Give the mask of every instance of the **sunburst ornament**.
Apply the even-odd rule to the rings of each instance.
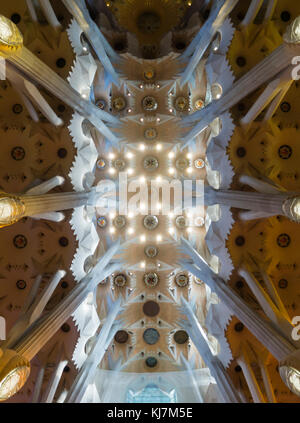
[[[2,15],[0,15],[0,55],[7,56],[15,53],[20,50],[23,46],[23,37],[17,26],[13,22]]]
[[[158,44],[162,37],[178,24],[179,24],[180,20],[185,14],[187,10],[192,4],[192,0],[129,0],[125,2],[122,0],[114,0],[106,3],[107,6],[115,16],[122,27],[135,34],[142,45],[148,45]]]

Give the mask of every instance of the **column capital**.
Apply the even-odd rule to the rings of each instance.
[[[0,192],[0,228],[2,227],[9,226],[15,223],[25,216],[25,205],[21,198],[13,195],[2,192]]]
[[[291,220],[300,223],[300,196],[295,196],[289,198],[285,200],[282,206],[283,211],[285,216],[286,216]]]
[[[29,376],[30,372],[30,364],[28,360],[24,357],[20,356],[16,351],[8,349],[4,350],[0,350],[0,401],[4,401],[11,397],[23,387],[27,380]]]
[[[296,351],[288,356],[280,362],[279,368],[279,372],[281,377],[284,382],[292,392],[299,396],[300,396],[300,350],[296,350]]]
[[[300,16],[298,16],[288,27],[283,37],[283,39],[286,43],[293,44],[300,44]]]
[[[7,57],[16,53],[23,47],[23,35],[15,24],[10,20],[4,16],[0,14],[0,56]]]

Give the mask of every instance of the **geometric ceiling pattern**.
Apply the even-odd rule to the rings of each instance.
[[[10,0],[0,7],[0,401],[33,403],[194,402],[298,403],[300,394],[300,303],[299,284],[300,200],[299,149],[300,9],[294,0],[221,0],[121,0],[95,1],[91,0],[33,1]]]

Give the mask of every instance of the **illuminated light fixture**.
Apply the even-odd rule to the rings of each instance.
[[[169,228],[168,232],[172,235],[176,232],[175,231],[174,227],[170,227],[172,228]]]
[[[140,267],[144,269],[146,266],[146,265],[145,261],[144,261],[140,263]]]
[[[187,170],[187,174],[188,172],[189,174],[193,172],[193,168],[189,167]]]
[[[17,52],[23,47],[23,37],[17,26],[13,22],[2,15],[0,15],[0,52],[3,54],[8,56]]]
[[[186,155],[187,159],[191,159],[192,158],[192,154],[190,153],[189,153]]]
[[[146,236],[145,235],[141,235],[140,240],[143,244],[146,240]]]
[[[168,156],[170,159],[175,157],[175,153],[173,152],[169,152]]]
[[[190,227],[188,227],[187,230],[188,233],[191,233],[193,229]]]
[[[133,228],[129,228],[128,230],[128,234],[131,235],[134,233],[134,229]]]
[[[128,218],[131,219],[134,217],[134,213],[133,212],[129,212],[128,214]]]
[[[162,121],[161,120],[159,117],[155,120],[158,122]]]
[[[299,350],[297,350],[291,354],[284,359],[279,363],[279,372],[281,377],[284,382],[293,393],[300,396],[300,355]]]
[[[194,163],[194,164],[197,169],[201,169],[205,167],[205,163],[203,159],[199,158],[195,160]]]
[[[127,170],[128,175],[132,175],[134,173],[134,169],[130,168]]]
[[[116,213],[112,212],[109,214],[110,219],[114,219],[116,217]]]
[[[172,212],[169,213],[169,217],[170,219],[174,218],[174,213]]]
[[[157,144],[156,146],[156,150],[159,151],[161,151],[162,147],[162,145],[161,144]]]
[[[170,113],[173,113],[173,109],[171,107],[169,110]]]
[[[175,169],[173,168],[169,168],[169,171],[168,169],[169,174],[173,175],[175,173]]]
[[[109,153],[109,157],[108,155],[109,159],[113,160],[115,158],[115,154],[113,153]]]
[[[129,153],[126,153],[126,158],[130,159],[133,158],[133,154],[131,152],[127,152]]]
[[[19,355],[13,350],[4,350],[4,351],[0,349],[0,401],[4,401],[8,399],[18,392],[22,388],[26,382],[29,376],[30,372],[30,364],[27,359]]]
[[[144,87],[143,83],[142,85],[141,83],[139,86],[140,89],[143,89]]]
[[[162,236],[161,235],[157,235],[156,239],[158,243],[162,241]]]
[[[157,176],[156,178],[156,182],[161,182],[162,179],[161,176]]]
[[[139,180],[141,183],[145,182],[146,180],[147,179],[143,176],[141,176]]]
[[[114,168],[110,168],[109,171],[110,174],[113,175],[117,172],[116,171]]]
[[[141,117],[140,120],[141,124],[142,123],[144,122],[144,118]]]
[[[110,227],[109,232],[112,234],[116,233],[115,232],[115,228],[114,227]]]
[[[145,145],[144,144],[140,144],[139,147],[140,150],[143,151],[145,150]]]
[[[132,111],[132,109],[130,107],[127,111],[129,112],[127,113],[131,113]]]

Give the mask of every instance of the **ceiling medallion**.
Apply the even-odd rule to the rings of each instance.
[[[194,277],[194,282],[198,285],[203,285],[203,281],[199,278],[198,279],[195,275]]]
[[[157,247],[153,246],[146,246],[144,251],[147,257],[152,258],[156,257],[158,255],[158,251]]]
[[[144,341],[149,345],[153,345],[157,343],[159,341],[160,335],[158,331],[156,329],[152,328],[149,328],[145,330],[143,336]]]
[[[101,159],[98,159],[97,163],[97,167],[99,170],[103,170],[106,166],[106,162],[104,158],[99,158]]]
[[[199,216],[195,218],[194,222],[195,226],[199,227],[203,227],[205,223],[205,221],[203,217]]]
[[[154,357],[148,357],[145,361],[147,367],[152,368],[156,367],[157,363],[157,359]]]
[[[106,101],[103,99],[98,99],[95,104],[96,104],[96,105],[99,109],[104,110],[106,107]]]
[[[201,99],[197,99],[194,104],[195,109],[197,110],[201,110],[204,106],[204,101]]]
[[[137,23],[138,29],[143,33],[148,35],[151,34],[155,33],[159,29],[161,24],[161,20],[158,14],[154,12],[148,11],[143,13],[138,17]]]
[[[124,216],[118,215],[120,216],[116,216],[113,221],[113,225],[118,229],[123,229],[126,225],[126,218]]]
[[[113,165],[115,168],[116,169],[121,172],[126,168],[126,161],[122,159],[117,159],[113,161]]]
[[[184,344],[188,341],[189,337],[186,331],[182,330],[178,330],[174,335],[174,341],[178,344]]]
[[[152,230],[156,229],[159,223],[158,217],[153,215],[149,215],[145,217],[143,221],[145,229]]]
[[[158,273],[151,272],[150,273],[146,273],[144,276],[144,280],[145,284],[149,287],[154,287],[158,284],[159,278],[157,274]]]
[[[114,111],[119,112],[123,111],[125,108],[127,103],[126,102],[125,98],[121,96],[119,96],[112,99],[112,107]]]
[[[145,170],[151,171],[155,171],[159,166],[159,162],[157,158],[153,156],[148,156],[144,159],[143,164],[143,166]]]
[[[107,220],[105,216],[100,216],[97,220],[97,225],[101,228],[105,228],[107,225]]]
[[[176,284],[180,287],[184,287],[188,285],[189,281],[189,278],[187,274],[183,273],[180,273],[175,276],[175,280]]]
[[[115,335],[114,340],[118,343],[123,344],[127,342],[129,338],[129,336],[127,332],[123,330],[119,330]]]
[[[157,130],[154,128],[147,128],[144,133],[144,135],[145,139],[150,141],[156,139],[158,134],[157,135]]]
[[[174,104],[176,110],[180,112],[187,111],[189,107],[189,101],[186,97],[180,96],[176,98]]]
[[[185,229],[187,225],[186,219],[185,217],[181,215],[182,216],[177,216],[175,220],[176,227],[179,229]]]
[[[159,314],[160,310],[160,307],[158,303],[154,301],[147,301],[143,306],[143,311],[146,316],[153,317]]]
[[[194,164],[197,169],[201,169],[205,167],[205,163],[203,159],[199,158],[195,160],[194,163]]]
[[[144,74],[144,78],[149,81],[153,80],[155,77],[155,71],[152,69],[148,69],[146,70],[145,70]]]
[[[114,284],[118,287],[123,287],[125,286],[127,282],[127,278],[126,275],[122,274],[119,274],[115,276],[113,280]]]
[[[190,164],[189,160],[183,157],[181,157],[177,159],[175,163],[176,168],[180,171],[183,171],[188,168]]]
[[[155,111],[157,109],[158,105],[157,101],[156,100],[153,96],[146,96],[142,101],[142,106],[145,111]]]

